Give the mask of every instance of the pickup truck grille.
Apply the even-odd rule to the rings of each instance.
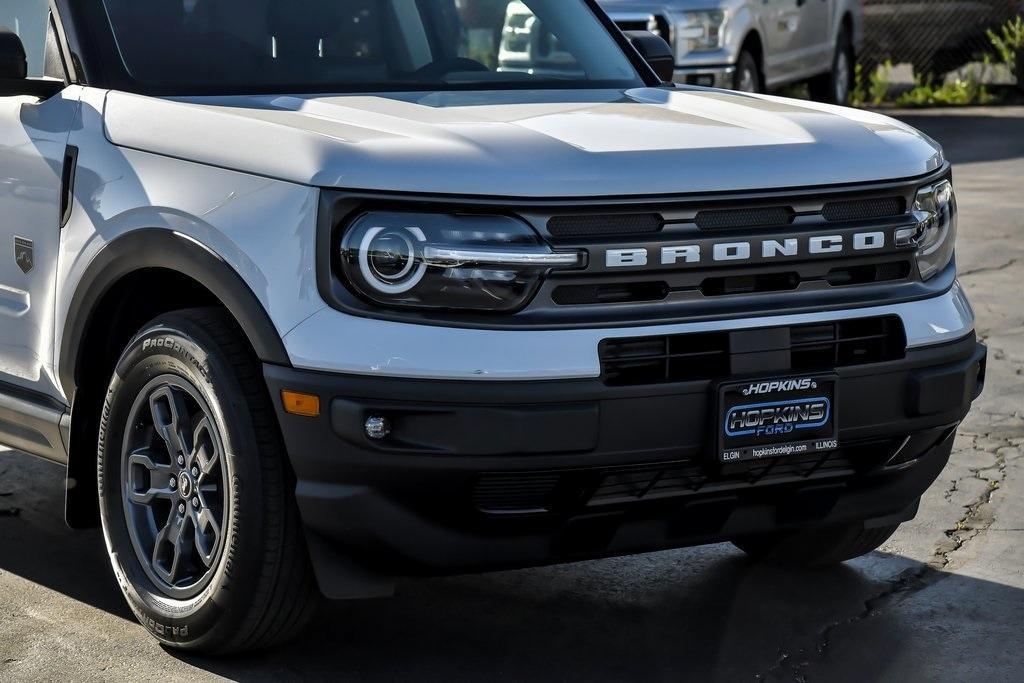
[[[768,355],[771,359],[759,364],[766,370],[808,372],[903,359],[905,352],[905,338],[901,320],[893,315],[751,331],[728,331],[604,340],[599,349],[604,381],[611,386],[626,386],[688,381],[723,379],[742,374],[755,353]],[[759,348],[750,348],[750,336],[753,331],[762,342]]]

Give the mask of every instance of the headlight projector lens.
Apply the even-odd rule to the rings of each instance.
[[[347,227],[341,242],[341,277],[359,294],[377,304],[396,307],[508,312],[520,309],[535,295],[544,276],[553,269],[578,267],[584,263],[584,254],[578,250],[555,252],[525,222],[509,216],[495,215],[441,214],[384,211],[366,213],[358,217]]]
[[[383,232],[376,235],[370,242],[368,249],[368,261],[373,274],[384,282],[393,282],[402,278],[409,274],[414,266],[414,246],[408,236],[394,232]]]
[[[421,262],[417,268],[416,247],[414,240],[425,243],[425,236],[419,228],[414,227],[399,229],[380,227],[372,227],[363,234],[358,252],[360,272],[365,282],[382,293],[395,295],[407,292],[419,283],[426,271],[426,265]]]

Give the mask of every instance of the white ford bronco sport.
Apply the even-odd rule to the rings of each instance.
[[[728,540],[755,557],[802,564],[833,564],[873,550],[907,519],[948,460],[955,431],[983,385],[986,354],[955,272],[956,207],[949,166],[933,140],[885,116],[826,105],[667,84],[674,63],[667,45],[651,33],[621,33],[591,0],[511,0],[497,13],[465,0],[22,0],[3,3],[0,38],[0,331],[0,443],[67,465],[67,523],[77,528],[101,525],[116,579],[142,624],[169,646],[209,652],[244,650],[281,641],[301,629],[321,593],[336,599],[387,595],[396,577],[527,566]],[[515,31],[525,5],[544,30]],[[559,69],[533,68],[556,53]]]

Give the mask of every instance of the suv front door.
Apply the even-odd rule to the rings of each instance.
[[[56,263],[60,233],[63,171],[70,129],[80,104],[65,91],[46,99],[29,95],[11,94],[18,91],[17,83],[6,82],[0,96],[0,393],[6,384],[57,398],[60,394],[53,374],[53,351]],[[48,0],[8,0],[0,6],[0,23],[20,35],[28,58],[28,78],[54,77],[62,69]]]

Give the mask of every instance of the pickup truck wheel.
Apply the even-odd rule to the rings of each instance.
[[[823,567],[837,564],[872,552],[890,538],[897,529],[899,525],[874,528],[865,528],[860,522],[840,526],[810,529],[789,533],[768,534],[734,539],[733,544],[753,558],[783,565],[811,567]]]
[[[733,89],[741,92],[758,93],[763,92],[763,86],[757,62],[753,55],[747,50],[743,50],[740,54],[737,64],[734,80]]]
[[[841,105],[845,106],[849,104],[855,78],[856,58],[852,40],[848,30],[844,29],[837,39],[831,70],[827,73],[813,78],[808,82],[809,91],[812,99],[816,101]]]
[[[273,645],[295,635],[310,618],[318,596],[303,539],[284,450],[258,363],[233,320],[218,309],[195,309],[164,315],[147,324],[128,345],[117,365],[102,411],[98,449],[98,482],[103,530],[115,576],[133,612],[157,639],[171,647],[211,653],[234,652]]]

